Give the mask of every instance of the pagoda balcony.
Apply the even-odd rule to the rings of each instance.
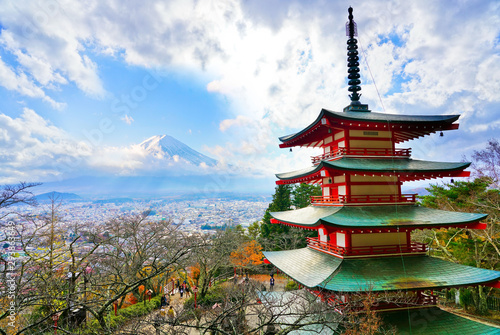
[[[417,194],[400,194],[402,195],[394,194],[380,194],[376,195],[352,195],[348,196],[344,195],[334,196],[311,196],[311,204],[316,205],[350,205],[373,204],[415,204]]]
[[[307,237],[307,243],[308,247],[320,251],[344,257],[360,256],[381,255],[403,254],[422,253],[426,253],[428,249],[426,244],[416,242],[412,242],[409,246],[405,244],[401,245],[383,245],[371,246],[349,247],[348,248],[321,241],[317,238],[313,238]]]
[[[411,153],[411,149],[375,149],[353,148],[339,148],[335,150],[321,155],[311,157],[313,165],[317,165],[324,160],[331,160],[345,156],[377,157],[406,158],[410,157]]]

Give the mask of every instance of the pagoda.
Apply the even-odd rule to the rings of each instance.
[[[312,158],[312,166],[300,170],[277,174],[277,184],[311,183],[322,185],[322,196],[312,197],[310,206],[302,209],[271,213],[271,223],[318,231],[318,237],[308,239],[307,247],[294,250],[263,252],[266,259],[281,271],[309,290],[337,305],[345,303],[355,294],[390,292],[403,292],[412,301],[405,304],[378,306],[396,313],[399,308],[415,311],[425,309],[449,314],[435,307],[437,302],[432,290],[482,285],[499,287],[500,272],[457,264],[427,255],[427,246],[411,241],[411,232],[420,229],[458,228],[485,229],[487,225],[481,222],[487,214],[453,212],[427,208],[418,205],[415,194],[403,194],[401,188],[404,182],[447,177],[468,177],[471,173],[464,170],[471,164],[464,162],[440,162],[411,159],[411,148],[395,147],[400,143],[423,136],[458,129],[458,115],[399,115],[372,112],[367,105],[360,102],[360,75],[357,39],[357,28],[350,8],[346,30],[347,30],[348,81],[351,103],[340,112],[322,109],[315,121],[299,132],[280,138],[280,148],[305,147],[322,148],[323,153]],[[500,329],[477,324],[470,327],[480,330],[469,334],[500,334]],[[455,315],[444,316],[436,318],[442,323],[451,318],[449,331],[457,324],[464,333],[464,323],[456,322]]]

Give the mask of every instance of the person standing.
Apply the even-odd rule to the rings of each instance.
[[[269,275],[271,276],[270,279],[270,291],[273,291],[274,290],[274,286],[275,282],[274,276],[273,274]]]
[[[184,293],[186,296],[186,298],[189,298],[190,294],[189,288],[185,280],[182,285]]]
[[[160,308],[162,309],[168,305],[167,302],[167,295],[165,294],[166,295],[162,295],[160,304]]]

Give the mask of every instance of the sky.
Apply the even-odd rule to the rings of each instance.
[[[23,181],[49,182],[87,175],[135,176],[146,169],[147,161],[137,144],[155,135],[168,134],[220,162],[213,172],[251,178],[270,191],[274,186],[274,174],[310,166],[310,156],[320,154],[320,149],[279,149],[278,137],[296,132],[313,122],[322,108],[340,112],[348,103],[345,26],[348,6],[353,6],[361,54],[361,99],[372,111],[396,114],[460,114],[460,128],[441,137],[436,134],[399,145],[413,148],[413,159],[458,161],[485,147],[488,139],[498,137],[500,126],[500,2],[493,0],[456,0],[451,6],[448,0],[390,1],[276,1],[272,0],[164,1],[89,0],[80,2],[65,0],[12,1],[0,0],[0,184]]]

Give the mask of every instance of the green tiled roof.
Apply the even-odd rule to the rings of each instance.
[[[478,222],[486,217],[486,214],[456,212],[433,209],[416,205],[385,205],[383,206],[311,206],[301,209],[279,212],[271,212],[270,214],[277,220],[306,227],[315,227],[322,224],[331,226],[357,228],[362,227],[384,228],[393,226],[406,227],[427,227],[443,225],[455,225]]]
[[[319,286],[329,290],[338,291],[356,292],[369,290],[378,291],[412,289],[427,289],[465,285],[493,281],[500,278],[500,272],[468,266],[458,264],[427,256],[409,256],[405,257],[389,257],[357,259],[346,259],[342,262],[341,271],[332,274],[330,278],[322,282]]]
[[[477,284],[494,281],[500,279],[500,272],[452,263],[440,259],[427,256],[383,257],[377,258],[349,259],[341,259],[322,252],[307,248],[275,252],[264,252],[264,256],[275,266],[298,282],[310,288],[316,287],[339,292],[383,291],[398,290],[428,289]]]
[[[284,180],[293,179],[306,176],[319,171],[324,168],[342,171],[380,172],[409,173],[417,172],[424,173],[433,173],[445,171],[463,170],[471,164],[467,162],[437,162],[420,160],[406,159],[387,159],[357,158],[343,157],[332,161],[323,161],[316,166],[290,172],[276,174],[277,178]]]
[[[336,112],[324,109],[322,109],[316,120],[306,128],[299,132],[278,138],[283,142],[285,142],[298,136],[304,133],[318,123],[324,116],[334,118],[350,121],[376,122],[403,123],[407,124],[416,123],[425,123],[430,125],[445,124],[450,124],[456,121],[459,117],[459,115],[401,115],[370,112],[365,113],[353,112]]]
[[[297,281],[309,287],[314,287],[320,284],[324,281],[338,268],[342,261],[340,258],[334,257],[321,252],[319,252],[309,248],[303,248],[303,249],[269,252],[264,252],[264,256],[272,263]]]
[[[428,308],[379,313],[385,326],[395,326],[398,330],[397,334],[427,335],[431,334],[436,335],[450,335],[454,334],[467,335],[487,335],[500,334],[499,328],[481,323],[446,312],[436,307]]]
[[[373,121],[399,123],[412,123],[416,122],[420,123],[433,122],[439,122],[452,123],[458,119],[460,115],[407,115],[393,114],[372,112],[368,113],[350,112],[337,112],[324,109],[322,110],[325,114],[329,114],[337,118],[355,121]]]

